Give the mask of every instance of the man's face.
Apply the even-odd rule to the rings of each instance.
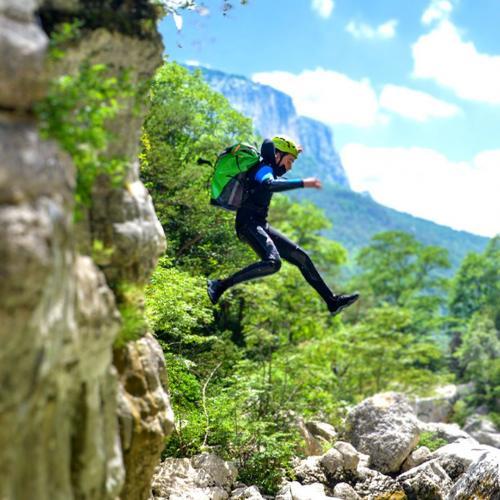
[[[294,162],[295,161],[295,157],[293,155],[289,154],[284,154],[286,155],[283,155],[278,165],[283,166],[287,172],[291,170]]]

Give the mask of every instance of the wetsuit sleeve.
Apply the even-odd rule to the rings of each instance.
[[[255,180],[265,189],[270,192],[280,192],[304,187],[303,179],[274,179],[273,171],[271,167],[267,165],[263,165],[255,174]]]

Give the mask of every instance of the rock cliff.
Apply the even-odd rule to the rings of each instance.
[[[82,60],[106,65],[111,76],[126,68],[134,84],[148,79],[161,62],[162,46],[155,27],[155,13],[148,1],[90,2],[83,0],[1,0],[0,5],[0,253],[0,465],[0,499],[7,500],[26,498],[45,500],[80,498],[92,499],[149,498],[150,479],[173,420],[165,383],[164,362],[155,340],[149,335],[120,347],[113,347],[122,324],[113,285],[118,282],[139,285],[146,281],[165,246],[165,238],[149,196],[138,177],[136,159],[142,114],[129,103],[111,125],[115,135],[108,152],[119,151],[128,161],[126,184],[116,187],[104,177],[98,180],[83,220],[75,224],[73,216],[76,171],[72,160],[56,142],[42,139],[34,107],[45,96],[50,78],[74,71]],[[71,45],[61,63],[50,64],[47,55],[51,35],[58,22],[80,20],[82,36]],[[112,251],[104,263],[94,261],[91,254],[92,242],[98,240]]]

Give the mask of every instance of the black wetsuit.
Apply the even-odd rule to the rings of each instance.
[[[242,206],[238,210],[236,216],[235,227],[238,238],[251,246],[261,260],[237,272],[228,278],[219,282],[220,292],[239,283],[275,273],[281,268],[281,258],[298,267],[306,280],[319,294],[330,308],[333,300],[333,294],[320,275],[306,252],[299,246],[268,224],[267,219],[269,207],[273,193],[305,187],[302,179],[283,179],[279,178],[287,171],[282,167],[274,165],[274,159],[262,162],[248,173],[248,195]]]

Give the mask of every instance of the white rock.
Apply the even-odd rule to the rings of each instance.
[[[230,500],[264,500],[259,490],[255,485],[250,487],[241,487],[236,489],[231,492]]]
[[[338,483],[333,490],[334,496],[339,498],[343,500],[357,500],[361,498],[358,494],[354,489],[354,488],[347,483]]]
[[[418,418],[425,422],[447,422],[453,411],[453,405],[458,397],[458,391],[457,386],[453,384],[445,385],[434,390],[434,395],[429,397],[415,399],[411,403]]]
[[[452,485],[451,479],[446,472],[440,465],[438,460],[434,459],[414,468],[409,471],[404,473],[397,478],[402,485],[409,498],[432,498],[439,499],[444,498],[449,491]]]
[[[344,465],[344,458],[341,452],[334,448],[332,448],[326,453],[321,457],[321,465],[331,474],[335,474],[336,470],[343,469]]]
[[[326,477],[323,469],[321,463],[323,457],[319,456],[311,456],[304,459],[299,462],[299,464],[294,467],[294,472],[296,477],[303,483],[309,483],[307,484],[318,482],[326,482]]]
[[[340,452],[342,456],[343,460],[343,466],[344,470],[355,472],[360,461],[360,455],[354,447],[350,443],[339,441],[333,447]]]
[[[412,452],[408,458],[405,461],[402,466],[402,471],[405,472],[411,469],[420,465],[429,459],[431,453],[429,449],[425,446],[421,446]]]
[[[437,458],[440,464],[446,471],[453,481],[455,480],[465,472],[471,464],[477,461],[486,452],[498,451],[494,448],[486,445],[481,445],[471,438],[468,440],[461,440],[447,445],[440,448],[431,454],[430,459]]]
[[[189,459],[166,459],[157,470],[153,479],[152,492],[154,499],[185,500],[225,500],[229,498],[229,494],[236,479],[237,471],[233,465],[212,454],[202,454]]]
[[[481,444],[492,446],[496,448],[500,448],[500,434],[494,424],[486,418],[479,415],[473,415],[467,419],[463,430],[468,433]]]
[[[486,452],[476,461],[469,468],[452,488],[447,497],[447,500],[493,499],[500,499],[500,453],[497,449],[493,451]]]
[[[419,431],[416,418],[405,396],[395,393],[382,393],[367,399],[358,405],[349,413],[347,421],[348,429],[348,439],[357,450],[370,456],[370,467],[384,473],[398,471],[401,465],[417,444],[419,436]]]
[[[288,483],[282,487],[275,498],[275,500],[334,500],[335,497],[327,496],[323,484],[317,483],[302,485],[296,481]]]

